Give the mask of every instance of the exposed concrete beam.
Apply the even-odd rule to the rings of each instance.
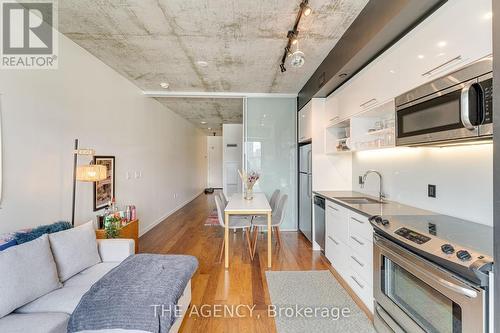
[[[168,97],[177,98],[181,97],[186,98],[247,98],[255,97],[254,98],[260,97],[273,98],[296,98],[297,94],[271,93],[257,93],[235,92],[195,92],[155,91],[143,91],[143,94],[148,97],[156,98],[161,97],[169,98]]]
[[[303,107],[312,97],[326,97],[356,74],[374,59],[395,43],[440,6],[448,0],[370,0],[358,16],[323,61],[298,94],[298,108]]]

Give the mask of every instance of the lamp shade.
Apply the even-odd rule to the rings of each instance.
[[[82,165],[77,167],[76,172],[76,180],[84,182],[95,182],[103,180],[107,178],[107,168],[103,165],[99,165],[92,164],[88,165]]]

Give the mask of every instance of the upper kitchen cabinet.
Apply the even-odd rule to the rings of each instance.
[[[311,141],[312,135],[312,101],[310,101],[298,112],[298,141],[299,143]]]
[[[382,105],[399,95],[418,86],[423,84],[492,53],[492,39],[491,0],[456,0],[449,1],[390,48],[328,97],[326,103],[326,116],[325,127],[331,126],[334,122],[339,122],[358,114]]]

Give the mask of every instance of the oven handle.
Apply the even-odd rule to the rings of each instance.
[[[416,269],[420,274],[425,275],[430,278],[438,282],[442,286],[457,293],[470,298],[477,298],[478,294],[477,292],[471,289],[457,285],[440,277],[422,271],[418,269]],[[374,245],[387,252],[392,254],[400,260],[405,262],[411,266],[411,263],[405,258],[398,254],[392,249],[392,245],[388,244],[386,240],[382,237],[374,233]]]
[[[469,92],[471,88],[476,83],[473,81],[467,82],[461,91],[460,109],[461,117],[461,121],[465,128],[469,130],[473,130],[476,128],[475,127],[472,123],[469,116]]]
[[[437,281],[439,284],[453,291],[461,294],[470,298],[475,298],[478,296],[476,291],[463,287],[457,285],[441,278],[438,278]]]

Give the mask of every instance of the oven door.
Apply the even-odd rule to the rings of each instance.
[[[482,102],[482,93],[481,86],[477,84],[477,78],[434,93],[430,95],[397,107],[397,127],[396,131],[397,135],[396,142],[397,146],[406,145],[412,145],[427,144],[435,142],[444,142],[452,140],[467,140],[478,136],[478,126],[481,120]]]
[[[375,307],[376,311],[375,322],[376,327],[389,326],[392,331],[415,332],[450,333],[485,332],[485,291],[474,287],[466,283],[447,271],[410,252],[381,236],[374,235],[374,296],[377,303]]]

